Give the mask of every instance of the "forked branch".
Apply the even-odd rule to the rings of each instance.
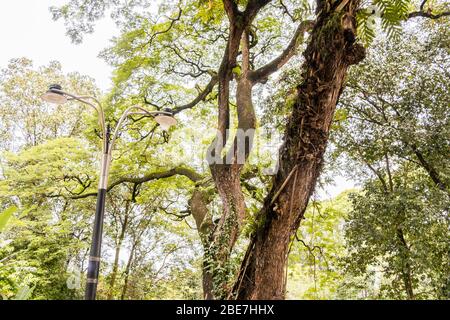
[[[289,61],[295,54],[297,49],[300,44],[304,34],[306,32],[312,28],[314,23],[308,20],[300,23],[296,30],[295,34],[288,45],[280,55],[270,62],[264,66],[258,69],[251,72],[249,76],[250,80],[254,82],[265,82],[270,75],[277,71]]]

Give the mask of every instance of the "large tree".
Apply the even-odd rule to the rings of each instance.
[[[111,107],[139,102],[158,108],[169,106],[177,113],[200,105],[217,115],[217,134],[208,151],[214,160],[208,163],[214,186],[213,192],[208,188],[207,172],[192,174],[192,171],[169,171],[169,175],[185,175],[196,184],[190,203],[191,212],[196,222],[204,248],[204,293],[206,298],[279,299],[285,296],[285,283],[284,278],[289,244],[300,223],[319,176],[336,106],[343,89],[348,68],[364,59],[365,50],[357,41],[357,27],[363,27],[365,38],[370,41],[371,28],[368,22],[372,12],[363,9],[362,0],[314,1],[315,13],[308,13],[306,1],[278,2],[266,0],[232,1],[193,1],[165,2],[159,6],[160,15],[149,9],[149,4],[145,1],[132,5],[127,2],[102,0],[90,1],[73,0],[63,7],[52,9],[56,18],[64,17],[70,34],[77,42],[85,31],[92,31],[94,21],[104,15],[105,10],[109,9],[123,31],[113,47],[105,52],[105,57],[117,67],[115,75],[116,87],[110,95]],[[304,59],[295,89],[294,98],[289,100],[289,113],[278,163],[278,171],[271,181],[268,194],[255,218],[257,222],[238,277],[233,288],[229,286],[229,259],[248,213],[242,186],[246,176],[245,168],[251,148],[251,134],[242,139],[229,133],[230,128],[250,132],[257,124],[252,92],[255,85],[266,82],[269,76],[280,69],[295,53],[307,31],[310,35],[303,53]],[[387,1],[373,0],[382,13],[382,27],[391,34],[395,34],[402,20],[420,16],[435,19],[448,15],[441,7],[432,7],[424,0],[417,11],[412,9],[413,1]],[[220,198],[222,206],[219,220],[215,224],[208,206],[215,191]],[[286,41],[281,35],[281,30],[293,30],[291,39]],[[128,183],[147,181],[142,179],[120,178],[116,181]],[[238,119],[232,121],[234,110]],[[232,142],[230,148],[226,148],[228,140]]]

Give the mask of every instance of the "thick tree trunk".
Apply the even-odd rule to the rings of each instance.
[[[354,17],[359,1],[350,1],[339,11],[335,11],[336,8],[323,8],[316,21],[309,44],[304,54],[306,59],[304,66],[303,81],[297,88],[297,98],[286,128],[283,146],[280,151],[279,170],[274,180],[273,186],[258,217],[260,227],[255,233],[242,264],[239,276],[235,284],[233,292],[234,298],[243,299],[283,299],[285,295],[285,271],[287,260],[289,243],[298,228],[322,167],[324,153],[336,105],[343,87],[348,67],[364,59],[364,49],[355,43],[356,25]]]
[[[256,70],[252,70],[250,60],[250,41],[251,25],[258,12],[271,1],[269,0],[249,0],[244,11],[240,10],[236,1],[228,0],[223,0],[224,8],[230,23],[227,44],[218,73],[218,135],[211,145],[208,154],[213,157],[213,161],[209,161],[212,176],[223,206],[222,215],[212,234],[209,246],[205,246],[205,269],[210,277],[207,284],[212,278],[214,298],[225,298],[230,290],[227,286],[229,279],[229,273],[228,260],[239,234],[246,211],[244,197],[241,187],[241,171],[248,157],[256,123],[256,118],[252,100],[252,89],[255,83],[267,81],[268,76],[283,66],[295,54],[300,42],[300,39],[310,26],[312,22],[304,22],[299,25],[290,43],[279,56],[264,66]],[[238,135],[233,139],[234,143],[225,157],[221,159],[223,149],[227,142],[230,125],[230,83],[234,77],[237,81],[237,88],[236,97],[238,121]],[[233,70],[237,65],[237,57],[241,51],[242,58],[241,73],[234,74]]]
[[[205,248],[206,262],[204,268],[208,270],[206,282],[213,282],[213,298],[224,298],[229,291],[226,285],[229,280],[229,257],[239,235],[246,211],[244,195],[241,186],[241,170],[249,155],[253,138],[253,131],[256,125],[256,117],[252,102],[252,88],[254,84],[249,79],[249,36],[247,31],[240,30],[229,43],[231,55],[233,62],[228,64],[227,69],[236,62],[236,57],[240,41],[242,45],[242,53],[243,59],[241,76],[237,76],[237,96],[238,132],[230,149],[220,163],[211,163],[210,169],[219,195],[222,201],[222,215],[214,231],[211,235],[209,247]],[[219,117],[219,131],[224,139],[216,139],[211,146],[219,153],[223,145],[225,145],[229,127],[229,109],[228,105],[229,93],[219,100],[220,110],[226,109],[227,116]],[[229,90],[228,86],[231,79],[231,74],[225,74],[225,83],[219,87],[219,91],[225,88]],[[234,27],[229,31],[233,33]],[[242,34],[242,39],[237,37]]]
[[[248,78],[248,65],[244,62],[242,75],[238,78],[236,97],[237,95],[238,127],[239,131],[234,139],[233,145],[230,149],[226,158],[231,162],[212,166],[211,171],[215,179],[217,189],[223,205],[223,214],[212,237],[213,241],[209,253],[214,263],[213,277],[215,281],[216,293],[217,297],[224,298],[229,289],[224,287],[228,281],[229,268],[228,263],[228,259],[240,233],[241,228],[245,217],[246,211],[245,201],[241,186],[241,172],[251,150],[251,142],[253,139],[253,131],[256,125],[256,118],[252,102],[252,90],[253,84]],[[248,57],[248,39],[246,39],[243,51],[244,57]],[[246,32],[243,37],[247,37]]]

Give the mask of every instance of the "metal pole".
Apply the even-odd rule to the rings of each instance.
[[[96,296],[97,286],[99,274],[101,251],[102,234],[105,209],[105,201],[106,197],[109,168],[111,161],[111,155],[109,145],[110,129],[108,125],[105,135],[106,141],[102,156],[97,199],[95,217],[93,231],[93,235],[90,252],[87,274],[87,278],[85,296],[85,300],[95,300]]]

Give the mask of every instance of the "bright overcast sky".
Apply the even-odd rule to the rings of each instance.
[[[101,59],[97,57],[100,51],[109,45],[109,40],[117,31],[113,22],[108,19],[101,20],[95,29],[95,34],[87,35],[82,43],[77,45],[71,43],[70,38],[65,35],[65,29],[62,21],[53,21],[49,10],[50,6],[63,4],[66,0],[1,0],[0,5],[0,68],[5,68],[10,59],[24,57],[32,59],[35,66],[45,65],[54,60],[61,62],[64,72],[70,72],[77,71],[82,74],[88,75],[94,78],[98,87],[106,91],[110,86],[110,77],[112,69]]]
[[[111,83],[110,78],[112,68],[104,61],[98,57],[99,52],[108,46],[110,38],[117,34],[117,30],[113,22],[109,19],[104,19],[98,22],[94,33],[86,36],[81,44],[76,45],[71,43],[70,39],[65,33],[65,29],[62,21],[53,21],[48,7],[54,5],[59,6],[68,0],[2,0],[0,6],[0,41],[1,45],[0,54],[0,69],[6,67],[10,59],[24,57],[32,59],[35,66],[45,65],[54,60],[61,62],[63,69],[66,73],[77,71],[81,74],[88,75],[95,79],[98,87],[104,91],[110,88]],[[353,183],[339,176],[335,180],[336,186],[327,186],[326,190],[319,192],[320,196],[326,198],[335,196],[344,190],[353,187]]]

